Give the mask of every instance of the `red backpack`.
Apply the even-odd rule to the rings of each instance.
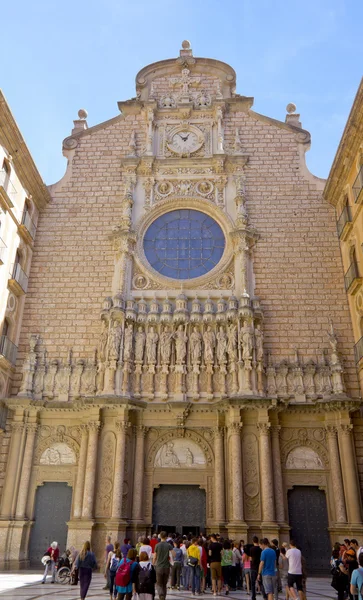
[[[131,566],[134,561],[128,561],[125,559],[123,559],[120,564],[117,570],[115,578],[115,585],[117,586],[126,588],[130,584],[131,580]]]

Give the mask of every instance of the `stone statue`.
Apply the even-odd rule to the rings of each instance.
[[[217,334],[217,359],[219,363],[223,363],[226,362],[227,341],[227,337],[224,329],[221,325]]]
[[[185,462],[186,466],[192,466],[194,462],[194,457],[189,447],[187,447],[185,455],[186,459]]]
[[[328,333],[329,338],[329,342],[332,352],[332,353],[336,354],[337,352],[337,343],[338,345],[336,334],[335,334],[332,322],[330,322],[330,327]]]
[[[242,356],[243,360],[252,360],[253,342],[253,335],[251,330],[246,321],[241,331],[242,343]]]
[[[102,323],[102,328],[100,336],[99,344],[98,349],[98,356],[100,361],[102,362],[106,360],[106,355],[108,339],[108,324],[107,322],[103,320]]]
[[[144,349],[146,336],[145,335],[143,328],[140,326],[135,336],[135,360],[141,362],[143,361]]]
[[[257,362],[262,362],[263,360],[263,332],[262,332],[260,324],[258,324],[256,329],[255,330],[255,340],[256,354],[256,358]]]
[[[188,339],[182,324],[180,324],[177,329],[174,335],[175,341],[176,357],[176,361],[179,365],[185,362],[186,352],[186,346]]]
[[[131,323],[129,323],[126,328],[125,330],[124,339],[124,361],[131,361],[132,359],[133,343],[133,327]]]
[[[190,348],[191,360],[192,364],[199,364],[201,359],[202,345],[202,337],[199,331],[198,331],[197,327],[193,327],[193,330],[190,336]]]
[[[157,351],[157,343],[159,338],[158,334],[154,331],[154,327],[150,327],[150,329],[146,337],[146,351],[147,361],[149,364],[152,363],[156,363]]]
[[[173,338],[173,333],[169,331],[169,329],[166,325],[160,336],[160,350],[162,363],[166,364],[170,364],[171,352],[171,342]]]
[[[237,331],[237,325],[233,323],[231,323],[228,328],[227,333],[228,338],[227,349],[228,356],[230,361],[236,361],[237,359],[237,342],[238,338]]]
[[[173,442],[168,442],[167,445],[163,462],[163,466],[175,466],[179,467],[180,465],[179,459],[177,455],[174,450],[174,446]]]
[[[118,360],[119,356],[119,352],[122,333],[122,329],[118,322],[114,321],[109,333],[109,358]]]
[[[214,358],[214,351],[216,340],[215,335],[211,328],[211,326],[208,326],[203,336],[204,346],[204,354],[205,362],[213,362]]]

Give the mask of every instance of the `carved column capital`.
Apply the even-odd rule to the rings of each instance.
[[[25,426],[24,422],[12,422],[11,425],[11,431],[15,433],[19,432],[22,433],[25,427]]]
[[[116,428],[121,434],[122,432],[126,434],[131,425],[131,423],[127,421],[117,421],[116,424]]]
[[[218,438],[223,439],[225,431],[225,429],[226,428],[217,426],[212,428],[212,433],[214,438]]]
[[[274,425],[272,426],[271,427],[271,433],[273,437],[280,438],[281,426],[279,425]]]
[[[135,436],[140,437],[145,438],[149,429],[148,427],[141,425],[137,425],[139,426],[133,426],[133,432],[137,435]]]
[[[36,434],[36,433],[38,429],[38,424],[36,423],[27,423],[26,425],[26,429],[28,433],[31,433]]]
[[[102,426],[100,422],[98,421],[89,421],[86,426],[89,432],[92,433],[98,433],[100,430]]]
[[[271,428],[271,424],[269,423],[264,422],[262,423],[257,423],[257,428],[259,432],[260,436],[264,436],[262,435],[268,436]]]
[[[243,423],[237,422],[233,422],[228,425],[228,429],[229,433],[234,435],[237,434],[239,435],[243,425]]]
[[[341,424],[339,428],[340,430],[341,435],[346,436],[350,436],[352,432],[353,428],[353,425],[349,424]]]
[[[332,437],[336,439],[338,430],[336,425],[326,425],[325,428],[328,439]]]

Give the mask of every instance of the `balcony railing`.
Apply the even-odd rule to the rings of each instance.
[[[0,264],[1,266],[4,262],[4,258],[6,247],[7,247],[3,240],[0,237]]]
[[[0,337],[0,355],[4,357],[8,361],[13,364],[15,364],[16,360],[17,352],[18,349],[16,345],[12,342],[10,340],[7,336],[3,335],[1,336]]]
[[[337,229],[339,238],[341,238],[347,224],[351,223],[352,219],[351,216],[350,206],[346,205],[343,209],[341,213],[337,222]]]
[[[24,210],[22,218],[21,224],[25,226],[31,237],[33,239],[35,238],[36,228],[36,227],[29,214],[28,211]]]
[[[358,266],[357,262],[353,261],[344,276],[345,284],[345,288],[348,292],[352,285],[355,280],[359,279],[359,275]]]
[[[355,203],[359,203],[358,202],[363,200],[363,191],[362,193],[363,187],[363,164],[360,168],[359,172],[355,181],[353,184],[352,189],[355,200]]]
[[[28,282],[28,278],[27,276],[21,267],[19,263],[16,263],[12,265],[10,273],[10,279],[16,282],[17,285],[21,288],[20,292],[26,293],[27,291]]]

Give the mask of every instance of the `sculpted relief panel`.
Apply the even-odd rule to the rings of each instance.
[[[71,465],[76,464],[76,456],[74,452],[67,444],[59,442],[53,444],[45,450],[42,454],[39,462],[43,465]]]
[[[170,468],[198,468],[206,466],[206,458],[201,448],[197,444],[190,440],[186,440],[181,438],[174,441],[168,441],[159,449],[156,455],[154,465],[155,467]]]
[[[317,470],[324,469],[324,466],[319,456],[316,451],[311,448],[303,446],[301,446],[292,450],[288,455],[286,462],[286,469],[308,469]]]

